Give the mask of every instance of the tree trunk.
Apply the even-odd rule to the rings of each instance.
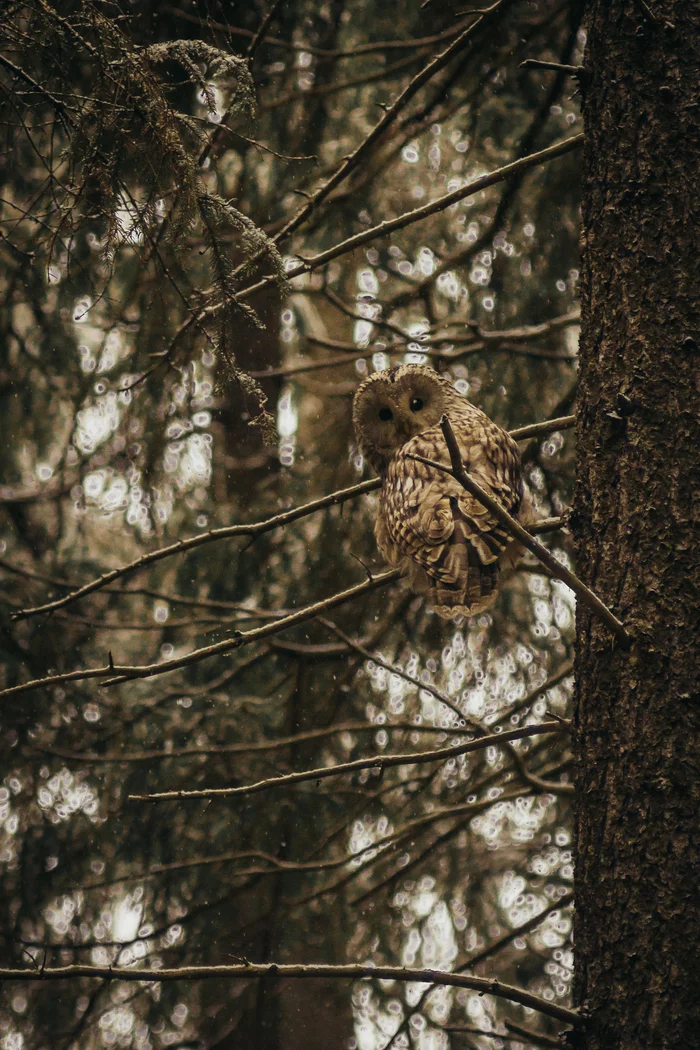
[[[700,257],[700,4],[695,0],[592,0],[589,6],[586,66],[581,360],[578,433],[578,478],[573,523],[581,575],[623,620],[635,639],[630,651],[623,652],[583,606],[578,608],[576,744],[577,761],[577,1003],[589,1016],[583,1041],[586,1050],[668,1050],[700,1046],[700,893],[700,775],[697,744],[700,673]]]

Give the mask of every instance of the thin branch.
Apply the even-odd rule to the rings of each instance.
[[[365,155],[395,119],[398,114],[418,92],[427,83],[456,57],[470,41],[472,36],[502,9],[509,7],[513,0],[497,0],[493,5],[462,32],[450,45],[427,64],[413,79],[353,153],[346,158],[335,173],[292,218],[275,237],[275,244],[285,240],[315,211],[323,200],[359,166]]]
[[[511,944],[515,939],[533,931],[553,912],[564,908],[573,903],[574,899],[574,894],[570,892],[551,904],[521,925],[513,928],[495,941],[468,956],[461,961],[457,960],[456,972],[462,972],[473,968]],[[399,1036],[407,1029],[410,1014],[399,1027],[384,1050],[391,1050]],[[433,989],[428,987],[413,1008],[412,1013],[420,1012]]]
[[[549,781],[530,772],[522,755],[510,744],[506,744],[506,749],[513,761],[522,780],[542,793],[548,793],[558,796],[574,796],[576,793],[574,785],[569,783]],[[565,726],[567,720],[558,720],[560,725]]]
[[[145,750],[137,752],[115,752],[101,753],[84,751],[78,752],[67,749],[31,744],[31,751],[51,755],[71,761],[102,764],[136,763],[144,761],[203,757],[211,755],[242,754],[260,753],[285,748],[300,743],[350,732],[372,732],[387,731],[449,735],[471,734],[475,730],[471,727],[452,726],[447,729],[442,726],[419,724],[412,722],[388,723],[364,722],[348,722],[302,732],[289,736],[260,741],[236,743],[227,745],[195,746],[162,750]]]
[[[472,336],[458,337],[444,334],[432,337],[404,337],[381,347],[385,354],[406,354],[408,344],[418,344],[419,349],[414,351],[439,360],[453,361],[484,352],[503,352],[537,359],[567,362],[576,361],[578,356],[524,345],[525,341],[506,342],[499,339],[476,339]],[[347,341],[333,340],[316,336],[306,335],[305,340],[309,344],[352,354],[356,357],[366,357],[376,352],[376,340],[371,340],[363,347]],[[377,325],[379,320],[373,320],[371,324]],[[263,373],[269,375],[274,373]]]
[[[3,486],[0,489],[0,505],[17,504],[25,504],[55,500],[68,493],[75,483],[75,479],[62,482],[56,479],[53,484],[49,484],[40,488],[15,489]]]
[[[260,112],[268,112],[295,101],[315,97],[326,97],[356,87],[388,79],[401,70],[416,63],[423,53],[419,51],[415,54],[406,56],[389,65],[385,66],[373,73],[337,81],[300,91],[294,91],[271,99],[260,106]]]
[[[331,506],[339,505],[355,497],[381,488],[381,479],[375,478],[335,492],[257,523],[237,524],[207,531],[145,554],[129,563],[110,571],[54,601],[16,611],[10,616],[14,620],[20,620],[43,613],[51,613],[111,584],[118,579],[167,557],[187,552],[208,543],[242,536],[253,538],[278,528],[283,527],[301,518]],[[559,430],[569,429],[575,425],[575,416],[567,416],[516,429],[510,432],[516,442]],[[69,586],[65,581],[51,580],[52,584],[60,586]]]
[[[502,1033],[497,1030],[492,1030],[478,1027],[473,1025],[459,1024],[442,1024],[440,1026],[442,1031],[447,1033],[452,1036],[469,1035],[478,1035],[487,1037],[493,1039],[497,1039],[505,1043],[518,1041],[516,1036]],[[426,4],[430,0],[425,0]]]
[[[118,684],[129,680],[154,677],[197,663],[212,656],[230,653],[246,645],[316,618],[319,614],[396,580],[401,576],[399,570],[391,570],[287,616],[247,632],[236,632],[233,637],[203,648],[194,650],[184,656],[148,665],[116,665],[52,675],[15,686],[0,691],[0,698],[18,695],[38,688],[42,688],[66,682],[108,678],[104,685]],[[110,677],[116,673],[117,677]]]
[[[504,1033],[497,1030],[491,1030],[471,1025],[446,1024],[440,1026],[442,1031],[456,1037],[473,1034],[482,1036],[505,1043],[515,1043],[522,1045],[522,1035]],[[531,1038],[525,1041],[547,1047],[555,1047],[562,1050],[562,1041],[551,1037],[547,1043],[537,1039],[536,1033],[531,1033]]]
[[[545,163],[580,147],[583,143],[584,134],[578,134],[535,153],[510,163],[485,175],[454,191],[437,198],[425,205],[389,220],[385,220],[377,225],[348,238],[344,241],[325,251],[305,259],[287,272],[287,278],[291,280],[296,277],[310,272],[342,255],[352,251],[375,239],[383,237],[443,210],[451,205],[476,194],[518,173]],[[276,276],[267,276],[239,293],[239,299],[248,298],[277,280]]]
[[[252,371],[248,373],[252,378],[259,379],[288,376],[347,365],[361,358],[369,356],[374,352],[370,347],[357,347],[352,351],[339,354],[332,358],[327,358],[310,362],[259,371]],[[322,345],[326,341],[312,339],[308,341]],[[405,349],[401,349],[400,353],[405,353]]]
[[[318,162],[318,156],[313,154],[307,155],[292,155],[280,153],[269,146],[255,139],[248,137],[233,129],[226,126],[222,129],[228,132],[235,137],[251,145],[255,148],[272,155],[283,161],[313,161]]]
[[[62,598],[39,606],[18,611],[12,618],[18,620],[42,613],[50,613],[108,585],[118,579],[166,557],[192,550],[207,543],[240,536],[255,537],[289,524],[307,515],[328,507],[341,504],[347,500],[380,487],[380,479],[372,479],[328,495],[303,506],[284,512],[262,522],[227,526],[200,534],[148,553],[128,564],[106,573]]]
[[[566,907],[574,902],[574,892],[569,892],[524,923],[514,928],[486,947],[474,953],[457,966],[458,971],[474,967],[504,948],[517,938],[532,931],[544,921],[553,911],[557,911]]]
[[[410,845],[415,845],[414,837],[422,828],[447,820],[457,819],[460,827],[464,827],[474,818],[493,806],[498,805],[535,794],[528,789],[516,789],[479,802],[467,803],[435,810],[403,825],[373,842],[371,848],[379,851],[375,858],[336,881],[290,902],[287,908],[291,911],[353,882],[366,872],[369,866],[389,857],[389,848],[395,853],[400,842],[409,840]],[[351,906],[357,906],[388,882],[405,875],[422,858],[414,858],[409,864],[401,866],[386,880],[350,901]],[[412,781],[401,781],[376,793],[372,797],[378,799],[390,791],[403,791]],[[474,792],[486,790],[501,775],[497,771],[474,787]],[[427,848],[431,851],[436,844],[458,830],[454,827],[448,832],[443,833]],[[435,773],[423,778],[415,778],[414,782],[427,786],[435,780]]]
[[[563,515],[549,518],[541,519],[527,526],[527,530],[531,536],[545,534],[560,530],[566,526],[568,522],[568,515]]]
[[[336,50],[320,48],[307,43],[295,43],[284,39],[268,36],[263,41],[266,45],[296,52],[303,52],[322,58],[340,59],[357,57],[388,50],[411,49],[422,48],[443,42],[458,35],[463,27],[457,25],[436,35],[405,40],[398,39],[359,44],[348,50]],[[236,27],[207,18],[202,18],[167,4],[160,8],[164,11],[204,27],[210,30],[214,29],[229,35],[251,38],[255,35],[252,30]]]
[[[451,468],[432,460],[417,456],[410,457],[434,468],[450,474],[503,524],[511,534],[558,578],[567,584],[588,608],[609,627],[624,648],[630,648],[631,638],[624,626],[598,597],[569,570],[564,567],[545,547],[536,540],[490,495],[464,469],[457,441],[447,416],[443,416],[441,426],[451,460]]]
[[[524,1039],[534,1043],[539,1046],[555,1048],[558,1050],[562,1050],[562,1040],[555,1037],[548,1036],[543,1033],[536,1032],[528,1028],[511,1021],[505,1019],[504,1023],[506,1028],[522,1041]]]
[[[70,126],[74,123],[68,112],[69,109],[74,109],[74,107],[70,107],[53,96],[45,87],[40,84],[22,69],[13,63],[3,55],[0,55],[0,64],[13,74],[26,82],[35,91],[50,102],[55,109],[65,128],[68,133],[70,132]]]
[[[572,1025],[580,1025],[582,1021],[578,1012],[548,1001],[524,990],[503,983],[495,979],[443,972],[439,970],[352,964],[341,965],[265,964],[244,963],[231,965],[211,965],[156,969],[103,966],[71,965],[62,967],[0,968],[0,980],[32,981],[63,980],[73,978],[99,978],[108,980],[161,982],[178,980],[276,978],[280,979],[317,978],[360,980],[365,979],[425,983],[470,989],[510,1001]]]
[[[554,331],[574,325],[580,324],[581,317],[580,310],[577,309],[536,325],[523,325],[519,327],[499,331],[495,330],[483,329],[478,323],[468,322],[468,326],[480,340],[487,342],[500,341],[515,341],[520,340],[527,341],[540,338]]]
[[[288,861],[271,854],[259,851],[235,851],[218,855],[194,857],[185,861],[154,865],[145,873],[123,878],[118,881],[149,878],[159,874],[224,863],[230,864],[234,861],[251,858],[258,858],[269,863],[269,867],[230,869],[227,873],[227,878],[246,876],[253,874],[268,875],[286,871],[322,872],[336,869],[352,862],[360,853],[328,861]]]
[[[230,788],[168,791],[149,795],[127,795],[127,801],[156,802],[172,800],[233,797],[248,795],[271,789],[308,781],[315,781],[367,769],[383,772],[386,768],[446,760],[491,746],[498,746],[509,741],[543,734],[560,733],[565,729],[559,721],[554,721],[537,725],[530,725],[444,748],[421,752],[393,755],[375,755],[370,758],[354,760],[334,766],[296,772],[259,781],[253,784]]]
[[[253,59],[259,46],[263,41],[271,23],[281,4],[282,0],[273,0],[273,1],[267,14],[263,19],[256,33],[253,37],[246,52],[246,56],[249,66],[252,66]]]
[[[397,668],[390,663],[373,653],[361,644],[353,640],[331,621],[324,618],[318,618],[320,622],[339,637],[349,647],[368,660],[417,687],[419,691],[424,690],[450,709],[459,719],[469,723],[468,718],[454,702],[442,692],[433,686],[418,679]],[[480,726],[472,722],[472,729],[477,732],[483,732]]]
[[[368,846],[362,847],[347,855],[344,859],[322,862],[323,869],[342,867],[351,861],[366,858],[363,863],[334,883],[316,891],[307,897],[291,902],[289,908],[293,909],[318,896],[336,890],[354,880],[369,868],[389,855],[389,850],[395,851],[400,841],[409,837],[419,828],[428,823],[465,816],[471,819],[496,805],[529,795],[529,791],[518,789],[494,798],[487,798],[477,803],[468,803],[433,811],[429,815],[410,822],[385,835]],[[84,888],[93,888],[148,877],[142,873],[84,884]],[[375,799],[390,791],[404,790],[408,786],[417,783],[420,778],[412,777],[384,788],[369,797]],[[237,869],[232,875],[251,874],[251,869]],[[482,782],[473,788],[477,792],[488,786],[488,782]],[[271,874],[265,869],[255,869],[255,874]],[[178,866],[187,867],[187,861],[179,865],[169,865],[169,871]],[[217,858],[211,858],[211,863],[216,863],[226,855],[221,855]],[[433,781],[434,774],[424,778],[426,783]],[[349,903],[353,905],[363,898],[357,898]],[[488,781],[493,781],[499,774],[493,774]],[[368,804],[366,794],[362,805]],[[376,853],[373,857],[367,858],[368,853]],[[408,869],[402,868],[403,874]]]
[[[110,678],[105,684],[110,685],[137,678],[153,677],[198,662],[211,656],[232,651],[246,644],[288,629],[365,592],[399,578],[399,570],[394,570],[264,626],[245,633],[237,632],[233,638],[191,652],[182,657],[156,664],[136,666],[110,666],[66,672],[31,681],[0,691],[0,698],[21,694],[35,689],[73,681],[107,678],[116,672],[118,677]],[[68,595],[49,603],[12,614],[14,619],[21,619],[42,612],[51,612],[103,587],[126,574],[167,556],[191,549],[213,540],[238,535],[255,536],[287,524],[316,510],[343,502],[361,493],[372,491],[381,486],[381,479],[372,479],[258,523],[230,526],[184,540],[145,555],[126,566],[111,571]],[[526,548],[530,550],[560,578],[575,590],[577,586],[588,593],[592,593],[513,520],[499,505],[492,501],[498,515],[505,515]],[[537,426],[540,433],[545,426],[561,430],[571,417],[562,417]],[[625,641],[629,638],[623,627],[603,604],[599,603],[606,613],[623,633]],[[523,439],[532,435],[532,428],[522,428],[513,432],[516,438]],[[556,518],[539,524],[548,530],[561,524]],[[449,473],[446,465],[424,460],[427,464]],[[492,499],[477,486],[482,501]],[[467,486],[477,484],[467,475]],[[569,583],[569,578],[577,582],[575,586]]]
[[[576,65],[533,59],[527,59],[520,63],[520,68],[527,68],[551,70],[558,72],[563,72],[575,77],[579,77],[584,71],[584,67],[580,65]]]
[[[400,570],[394,569],[373,577],[363,583],[248,632],[234,632],[234,637],[190,652],[184,656],[154,664],[140,665],[117,665],[111,662],[105,667],[79,670],[52,675],[0,690],[0,699],[23,694],[34,689],[75,681],[108,678],[103,684],[108,686],[122,683],[128,680],[153,677],[185,667],[213,656],[228,653],[260,639],[274,635],[314,618],[324,611],[334,608],[360,595],[399,579],[401,575]],[[565,519],[555,518],[544,520],[532,526],[532,530],[549,531],[560,528]],[[418,456],[411,457],[449,473],[449,468]],[[462,718],[466,717],[444,696],[436,694],[438,699],[454,710]],[[362,483],[376,488],[381,482],[377,479],[376,483]],[[553,558],[560,572],[568,572]],[[420,682],[420,687],[435,692],[432,688]],[[536,543],[526,532],[529,542]],[[376,657],[370,654],[368,658],[376,661]],[[116,673],[117,677],[107,677]],[[550,558],[549,552],[542,548]]]
[[[576,418],[574,415],[570,415],[557,418],[547,421],[522,427],[509,432],[510,436],[517,441],[522,441],[549,434],[553,432],[571,429],[575,426]]]
[[[506,708],[502,715],[491,724],[492,727],[501,724],[535,702],[539,696],[554,688],[573,673],[573,661],[567,661],[559,670],[552,675],[541,685],[533,689],[511,707]],[[560,719],[560,716],[548,711],[547,713],[550,717]]]
[[[306,341],[310,344],[341,351],[335,357],[260,371],[252,371],[248,373],[251,377],[259,379],[290,376],[330,368],[337,368],[370,356],[376,352],[371,343],[361,347],[352,343],[311,336],[306,336]],[[433,348],[428,341],[409,340],[414,343],[419,342],[421,348],[419,352],[429,357],[451,361],[488,350],[492,352],[505,352],[540,359],[566,362],[576,360],[576,357],[504,343],[498,343],[491,346],[485,342],[471,342],[465,347],[460,347],[459,343],[446,336],[434,341],[451,344],[451,349]],[[402,355],[406,353],[406,343],[394,342],[383,348],[382,352],[388,355]]]
[[[664,24],[670,28],[674,28],[673,23],[667,21],[665,22],[654,13],[649,6],[646,0],[634,0],[635,4],[641,12],[644,18],[654,25],[658,26]]]

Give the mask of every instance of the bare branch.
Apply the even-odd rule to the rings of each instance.
[[[103,685],[120,684],[128,680],[157,676],[199,662],[212,656],[227,653],[258,640],[279,633],[316,617],[322,612],[342,604],[364,593],[399,579],[402,573],[396,569],[373,577],[363,583],[248,632],[235,632],[233,638],[194,650],[184,656],[154,664],[132,666],[111,664],[101,668],[79,670],[52,675],[0,690],[0,699],[22,694],[31,690],[67,682],[106,678],[116,672],[117,677],[109,678]],[[554,518],[532,525],[533,530],[548,531],[561,527],[564,519]],[[425,688],[463,718],[463,714],[443,695],[420,682],[420,688]],[[121,574],[119,569],[88,586],[93,590]],[[176,554],[182,545],[176,544],[152,554],[164,556],[163,551]],[[431,466],[438,466],[449,474],[449,468],[414,455],[414,458]],[[382,483],[378,480],[361,483],[367,492]],[[51,604],[56,608],[66,604],[70,595]],[[552,559],[561,571],[569,572]],[[368,659],[377,660],[375,656],[368,652]],[[536,543],[528,533],[524,533],[532,543]],[[247,528],[232,525],[230,528]],[[202,537],[193,537],[194,542]],[[88,593],[84,587],[81,593]]]
[[[14,612],[11,619],[19,620],[43,613],[50,613],[65,607],[89,594],[108,586],[119,579],[164,558],[190,551],[208,543],[241,536],[256,537],[272,530],[283,527],[303,517],[334,505],[339,505],[355,497],[381,488],[381,479],[375,478],[336,492],[258,523],[237,524],[208,531],[145,554],[131,562],[108,572],[58,599],[35,607],[30,607]],[[516,440],[524,440],[558,430],[569,429],[575,424],[575,416],[568,416],[513,430],[510,435]],[[69,586],[66,582],[50,580],[54,585]]]
[[[164,558],[189,551],[210,542],[242,536],[255,537],[284,526],[307,515],[334,505],[338,505],[356,496],[377,489],[381,484],[380,479],[372,479],[328,495],[303,506],[289,510],[264,521],[245,525],[234,525],[211,530],[148,553],[128,564],[106,573],[75,591],[55,601],[14,613],[12,618],[18,620],[42,613],[50,613],[110,584],[116,580]]]
[[[310,97],[329,96],[356,87],[383,80],[389,79],[401,70],[416,63],[423,53],[419,51],[415,54],[405,56],[395,62],[381,68],[375,72],[361,76],[335,81],[316,87],[312,87],[304,91],[293,91],[270,100],[259,107],[262,112],[266,112],[276,109],[300,99],[306,99]]]
[[[22,69],[9,60],[6,56],[0,54],[0,64],[13,74],[26,82],[35,91],[50,102],[68,132],[70,131],[70,126],[74,123],[68,111],[73,108],[64,103],[59,100],[27,73]]]
[[[448,468],[443,464],[417,456],[410,457],[439,470],[449,473],[496,517],[522,545],[532,553],[559,579],[566,583],[587,607],[604,622],[615,635],[624,648],[628,648],[632,641],[624,626],[598,597],[569,570],[564,567],[545,547],[536,540],[491,496],[465,471],[456,439],[447,416],[443,416],[441,425],[449,453],[452,466]]]
[[[520,68],[526,68],[550,70],[558,72],[563,72],[575,77],[579,77],[584,71],[584,66],[532,59],[527,59],[520,63]]]
[[[523,936],[536,928],[553,912],[564,908],[573,903],[574,899],[574,893],[568,893],[522,924],[512,929],[497,940],[492,942],[484,948],[472,954],[462,961],[458,960],[458,964],[455,968],[456,972],[472,969],[477,965],[496,954],[511,943],[517,938]],[[407,1029],[410,1014],[401,1024],[384,1050],[391,1050],[399,1036]],[[414,1013],[420,1012],[430,995],[432,988],[427,988],[413,1008]],[[457,1030],[447,1026],[445,1030]]]
[[[283,0],[273,0],[267,14],[263,19],[256,33],[253,37],[247,49],[246,55],[249,65],[252,65],[254,57],[259,45],[263,42],[268,29],[282,1]]]
[[[520,172],[547,162],[578,148],[583,144],[583,134],[579,134],[503,166],[452,192],[439,197],[425,205],[389,220],[385,220],[377,225],[348,238],[330,249],[308,258],[288,271],[287,275],[289,279],[311,272],[321,266],[378,238],[384,237],[396,231],[439,212],[453,204],[478,193]],[[239,292],[239,299],[248,298],[275,281],[277,277],[269,276]]]
[[[296,52],[303,52],[322,58],[352,58],[392,50],[410,50],[434,45],[457,36],[463,28],[463,24],[458,24],[436,35],[404,40],[396,39],[359,44],[349,50],[320,48],[308,43],[298,43],[266,35],[263,42],[268,46]],[[202,18],[171,5],[162,5],[162,10],[185,20],[207,28],[220,31],[230,36],[238,36],[252,39],[255,35],[254,31],[215,21],[209,17]]]
[[[253,784],[230,788],[169,791],[147,795],[127,795],[128,801],[155,802],[171,800],[234,797],[252,794],[278,787],[309,781],[314,781],[367,769],[382,771],[395,766],[441,761],[491,746],[497,746],[509,741],[539,735],[563,732],[564,728],[560,722],[554,721],[537,725],[526,726],[441,749],[396,755],[375,755],[368,759],[358,759],[333,766],[297,772],[267,779]]]
[[[548,781],[532,773],[528,768],[523,756],[508,743],[505,748],[513,761],[522,779],[531,786],[544,793],[550,793],[556,796],[575,796],[575,785],[569,783]],[[564,726],[567,723],[563,720],[558,720],[560,725]]]
[[[458,719],[466,722],[470,721],[456,704],[442,692],[431,685],[420,680],[395,667],[390,663],[373,653],[361,644],[353,640],[331,621],[324,618],[318,620],[331,630],[349,647],[353,649],[366,659],[371,661],[391,673],[399,676],[404,680],[417,687],[419,691],[424,690],[450,709],[456,715]],[[476,724],[472,723],[472,729],[477,732],[482,733],[481,727]]]
[[[509,432],[511,437],[517,441],[528,440],[535,437],[544,436],[553,432],[571,429],[575,426],[576,418],[573,414],[568,416],[560,417],[544,422],[523,427]]]
[[[490,725],[498,726],[536,701],[538,697],[552,689],[573,673],[573,661],[567,661],[559,670],[552,675],[541,685],[531,690],[512,707],[508,707],[498,719]],[[548,711],[547,713],[550,717],[559,719],[559,716]]]
[[[561,1050],[562,1046],[562,1040],[558,1038],[552,1037],[532,1030],[509,1020],[505,1020],[504,1023],[507,1029],[512,1032],[521,1042],[524,1036],[525,1041],[534,1043],[539,1046],[555,1048],[555,1050]]]
[[[301,743],[351,732],[415,732],[427,734],[452,735],[472,734],[475,728],[466,726],[450,726],[448,730],[443,726],[420,724],[412,722],[386,723],[368,722],[347,722],[317,729],[304,731],[293,735],[258,741],[249,741],[224,745],[207,745],[178,748],[106,753],[83,751],[76,752],[68,749],[32,744],[30,750],[72,761],[99,764],[128,764],[146,761],[204,757],[211,755],[244,754],[262,753],[289,747]]]
[[[374,144],[393,122],[398,114],[418,92],[424,86],[458,54],[464,49],[479,28],[485,26],[490,19],[509,6],[513,0],[497,0],[494,4],[462,32],[448,47],[425,66],[413,79],[353,153],[345,159],[333,176],[328,180],[284,227],[275,238],[275,244],[285,240],[317,209],[319,205],[357,167]]]
[[[0,969],[0,980],[30,981],[35,980],[63,980],[71,978],[98,978],[107,980],[161,982],[178,980],[276,978],[282,979],[319,978],[355,980],[368,979],[425,983],[470,989],[514,1002],[572,1025],[582,1024],[579,1013],[541,998],[531,993],[493,979],[426,969],[351,964],[341,965],[261,964],[245,963],[230,965],[211,965],[156,969],[82,965],[78,964],[61,967]]]
[[[234,637],[193,651],[183,656],[155,664],[131,666],[116,665],[52,675],[0,691],[0,698],[19,695],[32,690],[66,682],[107,678],[105,685],[119,684],[129,680],[153,677],[191,665],[213,656],[233,652],[243,646],[286,630],[316,617],[321,613],[396,580],[401,576],[398,570],[391,570],[362,583],[282,618],[247,632],[235,632]],[[109,677],[116,672],[117,677]]]

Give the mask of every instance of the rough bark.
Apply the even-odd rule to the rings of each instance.
[[[577,1002],[590,1014],[583,1040],[586,1050],[677,1050],[700,1046],[700,999],[697,982],[700,959],[700,784],[697,737],[700,690],[700,331],[700,4],[694,0],[594,0],[589,4],[585,91],[585,168],[581,354],[577,482],[574,523],[581,574],[635,634],[632,649],[624,653],[582,606],[578,614],[576,749],[577,757]]]

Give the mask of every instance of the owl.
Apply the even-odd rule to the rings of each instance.
[[[422,365],[403,365],[374,373],[358,387],[353,404],[353,424],[360,452],[383,480],[375,534],[380,553],[392,566],[400,568],[417,593],[426,593],[436,613],[444,619],[473,615],[485,609],[495,598],[501,569],[517,559],[522,549],[483,505],[448,474],[411,458],[418,456],[450,465],[450,459],[439,421],[447,414],[459,446],[464,466],[474,479],[523,525],[533,520],[531,498],[522,480],[519,450],[513,439],[434,370]]]

